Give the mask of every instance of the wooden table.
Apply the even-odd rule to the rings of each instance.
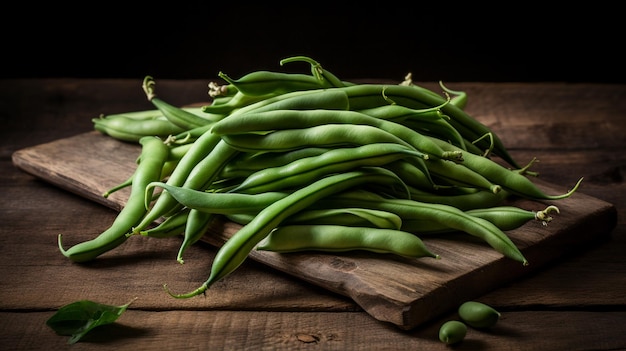
[[[61,189],[25,173],[12,165],[11,156],[16,150],[92,131],[91,119],[97,115],[152,108],[141,90],[141,80],[32,79],[0,81],[1,151],[2,225],[0,229],[0,268],[2,275],[0,294],[0,343],[2,349],[177,349],[358,350],[449,349],[436,338],[440,324],[456,317],[454,310],[416,329],[406,331],[376,320],[349,299],[249,260],[206,298],[183,300],[164,298],[162,283],[173,280],[196,282],[206,279],[215,248],[200,243],[187,252],[183,267],[174,260],[181,239],[130,242],[109,258],[82,265],[72,264],[57,251],[57,234],[87,239],[109,226],[117,212]],[[467,111],[498,133],[517,159],[539,158],[535,168],[543,180],[558,184],[573,184],[582,176],[586,178],[579,191],[617,206],[617,226],[606,239],[568,248],[569,254],[527,276],[477,298],[499,309],[504,314],[498,326],[489,332],[470,330],[465,341],[454,349],[509,350],[613,350],[626,348],[626,267],[623,256],[626,246],[625,202],[626,140],[626,85],[543,83],[461,83],[448,83],[449,88],[469,92]],[[114,325],[102,326],[76,345],[67,345],[67,337],[58,336],[44,323],[60,306],[83,298],[120,306],[135,297],[139,297]],[[198,80],[160,80],[159,95],[178,105],[207,100],[207,81]],[[435,90],[436,82],[422,84]]]

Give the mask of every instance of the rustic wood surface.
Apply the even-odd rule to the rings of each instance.
[[[530,210],[539,211],[551,205],[559,206],[560,214],[547,226],[538,221],[531,221],[507,234],[531,263],[526,266],[506,258],[485,243],[465,235],[424,236],[423,240],[430,249],[443,257],[439,261],[430,258],[412,259],[355,252],[336,254],[310,252],[286,254],[252,250],[249,257],[266,265],[350,298],[376,319],[394,324],[403,329],[412,329],[454,309],[464,301],[475,299],[482,294],[529,274],[566,253],[569,246],[580,245],[601,239],[613,229],[616,223],[616,210],[613,204],[577,192],[568,198],[550,201],[533,201],[526,199],[510,200],[507,204]],[[118,141],[97,131],[93,131],[19,150],[11,155],[14,165],[28,173],[84,197],[99,202],[116,210],[123,208],[130,193],[130,187],[104,198],[102,194],[109,188],[123,182],[131,176],[141,149],[139,145]],[[241,225],[218,218],[208,230],[202,241],[219,247],[240,229]],[[547,194],[561,194],[567,191],[565,187],[544,183],[538,177],[533,181]],[[74,239],[65,237],[63,242],[66,249],[76,243]],[[194,290],[194,285],[183,284],[183,291]],[[133,240],[156,240],[152,238],[136,236]],[[197,287],[204,281],[204,277],[196,282]],[[178,290],[182,287],[170,285],[171,289]],[[480,284],[472,284],[479,279]]]
[[[195,245],[188,253],[183,267],[174,260],[180,240],[129,241],[113,255],[85,265],[70,264],[56,249],[56,234],[86,240],[110,224],[117,211],[39,179],[13,166],[11,157],[15,151],[91,131],[91,118],[101,114],[151,108],[142,93],[139,80],[84,80],[60,79],[52,80],[0,80],[2,131],[2,188],[4,196],[0,237],[2,280],[0,291],[2,301],[0,343],[9,349],[181,349],[389,349],[448,349],[436,339],[440,323],[457,316],[451,311],[422,326],[406,331],[373,318],[351,299],[250,260],[228,279],[221,282],[206,299],[171,300],[158,293],[162,283],[193,286],[199,277],[205,277],[216,249],[208,245]],[[612,204],[617,208],[617,225],[606,238],[586,244],[566,243],[568,253],[528,276],[514,280],[477,298],[503,311],[501,323],[490,332],[470,331],[466,340],[454,349],[573,350],[609,350],[626,348],[623,326],[626,321],[626,265],[622,262],[625,246],[624,197],[626,86],[618,85],[538,83],[456,83],[448,87],[469,92],[468,111],[496,131],[518,159],[540,158],[536,167],[542,179],[552,184],[573,184],[581,176],[586,177],[579,192]],[[120,305],[138,297],[116,324],[97,330],[82,343],[70,346],[44,324],[60,305],[79,299],[90,299]],[[178,105],[205,100],[207,82],[196,80],[158,82],[161,96]],[[603,228],[586,228],[590,232],[603,232]],[[436,90],[437,83],[423,83]],[[477,278],[467,289],[482,282]]]

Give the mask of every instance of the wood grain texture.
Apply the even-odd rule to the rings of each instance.
[[[562,212],[546,227],[534,221],[508,233],[530,262],[527,267],[503,257],[485,244],[463,233],[456,233],[452,235],[423,238],[431,250],[441,255],[442,259],[409,259],[360,253],[333,254],[315,253],[282,254],[260,251],[251,251],[250,258],[280,271],[350,298],[377,320],[390,323],[407,330],[419,326],[448,311],[463,301],[474,298],[530,273],[568,252],[568,248],[599,240],[614,228],[617,220],[615,207],[610,203],[576,192],[572,197],[556,201],[538,201],[519,200],[515,204],[530,210],[540,210],[551,204],[557,205]],[[95,132],[91,132],[19,150],[13,154],[12,160],[17,167],[33,175],[79,195],[119,211],[125,203],[128,189],[115,193],[105,200],[101,195],[104,191],[128,178],[132,173],[140,150],[138,145],[118,141]],[[225,221],[218,221],[204,237],[205,241],[218,247],[239,229],[239,225]],[[567,187],[550,184],[537,180],[538,184],[545,192],[558,194],[567,191]]]
[[[13,350],[240,350],[451,350],[437,339],[437,327],[445,320],[458,318],[454,309],[419,327],[406,331],[371,317],[351,299],[249,259],[242,264],[236,273],[217,283],[207,295],[185,300],[169,299],[161,287],[164,282],[181,290],[192,289],[206,277],[217,248],[201,242],[188,249],[184,266],[174,261],[181,238],[134,240],[88,264],[73,264],[57,251],[56,234],[63,233],[66,244],[89,239],[111,224],[117,212],[20,170],[12,165],[11,156],[14,151],[92,131],[90,119],[101,113],[132,111],[151,107],[140,87],[141,79],[67,79],[0,79],[0,121],[0,191],[3,196],[0,205],[0,346]],[[454,350],[625,350],[626,265],[623,260],[626,247],[626,137],[626,85],[550,83],[487,83],[463,82],[446,84],[449,88],[469,92],[468,111],[498,132],[517,159],[523,161],[538,157],[540,161],[534,167],[545,181],[569,186],[582,176],[586,177],[579,191],[617,206],[617,226],[606,236],[591,228],[589,234],[603,237],[596,243],[585,242],[567,247],[573,252],[556,258],[535,271],[476,298],[503,311],[503,318],[494,331],[474,331]],[[110,303],[122,303],[139,296],[115,326],[96,329],[86,342],[67,346],[67,338],[57,335],[43,323],[62,304],[85,298]],[[206,99],[207,80],[159,80],[160,94],[176,105]],[[440,89],[436,81],[422,83],[433,90]]]

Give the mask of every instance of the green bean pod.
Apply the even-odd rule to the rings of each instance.
[[[466,106],[468,101],[468,94],[464,91],[451,90],[445,86],[444,85],[442,81],[440,81],[439,84],[442,89],[448,94],[452,94],[454,96],[450,99],[450,103],[454,105],[460,109],[465,109]]]
[[[187,220],[184,232],[183,240],[177,254],[177,261],[181,264],[185,263],[183,257],[187,249],[198,241],[203,237],[210,226],[215,216],[213,213],[202,212],[194,209],[190,209]]]
[[[375,143],[395,143],[409,147],[413,147],[409,143],[394,135],[379,128],[367,125],[331,124],[323,124],[317,126],[299,129],[285,129],[265,134],[229,134],[221,135],[222,140],[238,150],[245,152],[255,152],[260,151],[283,152],[294,150],[306,147],[320,147],[327,148],[331,147],[363,145]]]
[[[164,117],[161,111],[157,109],[151,109],[147,110],[128,111],[120,113],[103,114],[99,116],[100,119],[115,118],[121,116],[132,119],[137,120],[145,120],[156,119]]]
[[[175,298],[187,298],[201,294],[217,281],[227,276],[235,270],[243,263],[255,246],[288,217],[308,207],[321,199],[331,195],[359,185],[377,183],[387,184],[398,181],[394,174],[379,168],[373,168],[344,173],[340,173],[326,177],[295,191],[284,198],[273,203],[258,213],[251,222],[244,226],[231,237],[218,251],[214,259],[209,278],[198,288],[188,293],[180,294],[172,294],[165,285],[166,291]]]
[[[273,203],[286,197],[290,193],[284,192],[268,192],[256,194],[224,193],[207,192],[184,187],[172,186],[162,182],[155,182],[148,184],[147,189],[151,189],[155,187],[160,187],[164,189],[180,204],[184,207],[207,213],[219,214],[256,213]]]
[[[320,89],[327,87],[319,80],[309,75],[290,73],[267,71],[255,71],[245,75],[238,79],[233,79],[223,72],[219,72],[218,76],[236,88],[240,92],[245,95],[254,96],[273,95],[277,95],[295,91]]]
[[[447,185],[444,185],[435,183],[428,170],[425,162],[422,162],[416,166],[412,159],[399,159],[385,165],[384,167],[396,173],[408,186],[420,189],[425,189],[429,190],[438,189]]]
[[[499,320],[501,316],[501,313],[489,305],[475,301],[465,301],[458,309],[459,317],[468,325],[475,328],[484,329],[493,327]]]
[[[163,221],[154,227],[148,228],[140,232],[140,235],[149,237],[160,238],[166,238],[176,236],[184,233],[190,209],[185,208],[180,211],[168,217]]]
[[[186,144],[182,145],[175,146],[167,145],[171,147],[170,148],[169,156],[162,168],[161,175],[160,179],[164,179],[170,176],[174,169],[178,164],[180,160],[184,155],[189,148],[190,145]],[[115,192],[128,187],[132,185],[132,181],[134,176],[134,174],[129,177],[129,178],[122,182],[110,188],[101,195],[106,198]],[[140,161],[140,157],[138,157],[137,162],[138,164]]]
[[[155,89],[156,82],[154,80],[151,76],[145,76],[142,87],[149,101],[162,112],[165,117],[172,123],[185,130],[191,129],[205,125],[215,121],[216,120],[210,120],[188,110],[174,106],[161,99],[156,96]],[[212,115],[206,114],[207,117]]]
[[[144,201],[147,185],[152,182],[160,180],[163,166],[169,155],[169,148],[159,139],[155,137],[145,137],[140,140],[142,147],[140,159],[133,176],[131,191],[126,203],[110,227],[93,239],[79,243],[66,250],[63,247],[60,233],[58,237],[58,246],[63,255],[75,262],[83,262],[92,260],[104,253],[113,249],[126,241],[127,235],[140,220],[146,211]]]
[[[495,194],[496,194],[502,190],[501,186],[493,183],[486,178],[479,172],[466,167],[464,162],[458,163],[446,160],[436,159],[433,158],[426,161],[426,165],[430,174],[434,177],[443,178],[451,184],[466,186],[476,187],[476,188],[490,191]]]
[[[394,213],[386,211],[358,208],[339,208],[336,209],[303,210],[287,218],[283,222],[284,225],[291,224],[308,225],[315,224],[353,226],[361,226],[391,229],[400,229],[402,225],[402,219]],[[243,225],[249,223],[259,213],[234,213],[232,214],[226,214],[225,217],[234,222]]]
[[[371,226],[379,228],[392,229],[400,229],[402,225],[402,219],[394,213],[386,211],[381,211],[372,209],[354,208],[342,208],[338,209],[304,210],[291,216],[284,221],[284,224],[328,224],[348,226]]]
[[[378,253],[393,254],[405,257],[416,258],[426,257],[439,258],[439,256],[430,251],[418,236],[401,230],[366,227],[362,227],[335,225],[284,225],[276,228],[255,248],[258,250],[285,253],[308,251],[341,252],[360,250]]]
[[[320,126],[330,124],[368,125],[388,132],[402,139],[418,151],[432,157],[455,160],[460,160],[460,152],[446,152],[429,138],[422,135],[417,131],[395,122],[374,117],[354,111],[333,111],[318,109],[316,110],[276,110],[257,113],[252,112],[235,116],[229,116],[214,124],[211,129],[212,132],[221,135],[227,135],[249,133],[258,133],[279,130],[294,129]]]
[[[503,231],[508,231],[516,229],[533,220],[538,221],[545,225],[554,219],[550,216],[550,212],[559,212],[558,207],[551,205],[540,211],[535,211],[523,209],[515,206],[498,206],[467,210],[466,214],[487,220]],[[455,230],[446,225],[428,220],[404,220],[403,225],[405,229],[420,234],[428,234],[449,232]]]
[[[417,86],[390,85],[378,84],[360,84],[336,89],[340,89],[347,93],[352,110],[357,110],[371,108],[392,103],[394,103],[412,108],[421,109],[442,105],[441,110],[444,114],[450,117],[450,122],[454,128],[458,130],[463,136],[469,140],[474,140],[479,138],[488,133],[493,133],[493,152],[515,168],[519,168],[518,164],[511,156],[499,137],[489,128],[471,116],[454,104],[444,104],[446,99],[427,89]]]
[[[329,148],[311,147],[306,147],[284,152],[281,151],[277,152],[245,152],[241,153],[231,160],[222,170],[220,177],[224,178],[247,177],[255,172],[263,169],[283,166],[293,161],[313,156],[318,156],[330,150]]]
[[[439,118],[441,119],[431,121],[429,120],[423,121],[415,119],[406,119],[397,122],[420,133],[421,134],[442,139],[462,149],[466,150],[468,149],[466,140],[445,118]]]
[[[560,213],[558,206],[550,205],[540,211],[535,211],[523,209],[515,206],[498,206],[480,209],[469,210],[465,213],[485,219],[493,223],[501,229],[505,231],[516,229],[530,221],[536,220],[546,225],[554,219],[550,215],[551,212]]]
[[[285,94],[248,95],[238,91],[234,96],[228,98],[228,101],[221,103],[214,103],[202,107],[202,111],[205,113],[217,115],[229,115],[242,108],[269,100],[277,96],[281,96]]]
[[[215,147],[221,142],[221,138],[211,133],[203,133],[193,144],[181,159],[177,166],[167,180],[167,184],[173,186],[182,186],[188,178],[193,169],[204,159],[214,152]],[[163,192],[159,197],[150,208],[149,203],[151,201],[144,199],[144,208],[150,209],[139,224],[134,228],[133,232],[138,233],[148,227],[158,219],[175,209],[178,203],[167,192]],[[212,167],[207,170],[212,170]]]
[[[468,214],[453,206],[431,203],[425,203],[413,200],[388,198],[366,191],[353,191],[343,193],[330,199],[324,199],[315,205],[324,208],[335,208],[345,206],[361,207],[393,212],[400,216],[404,220],[418,219],[437,222],[448,227],[471,235],[480,238],[498,252],[509,258],[527,265],[528,261],[506,234],[491,222]]]
[[[466,336],[467,332],[467,326],[462,322],[454,320],[450,320],[441,325],[438,336],[440,341],[444,343],[449,345],[456,344],[464,340]]]
[[[394,143],[374,143],[353,147],[332,149],[318,156],[313,156],[295,160],[283,166],[259,170],[248,177],[238,186],[230,191],[250,193],[281,190],[299,186],[331,173],[348,171],[359,167],[374,166],[381,166],[399,159],[411,157],[421,157],[421,154],[410,148]]]
[[[91,119],[94,125],[94,129],[104,134],[112,137],[118,140],[130,142],[138,142],[141,137],[148,136],[156,136],[164,138],[172,134],[181,133],[183,129],[164,118],[144,119],[146,120],[135,119],[122,115],[110,116],[104,118],[97,118]]]
[[[342,81],[337,77],[329,71],[325,69],[316,61],[306,56],[295,56],[280,60],[280,65],[282,66],[286,63],[301,61],[309,63],[311,67],[312,76],[316,78],[325,87],[342,87],[347,85],[351,85],[351,83]]]
[[[308,110],[315,109],[338,110],[349,110],[349,102],[347,94],[341,90],[331,89],[319,89],[317,90],[312,90],[296,91],[266,98],[237,108],[230,111],[229,116],[233,116],[253,112],[257,113],[278,110]],[[212,106],[206,106],[205,110],[210,109]]]
[[[479,156],[465,151],[461,151],[463,155],[463,165],[481,174],[492,182],[499,185],[512,194],[531,199],[540,200],[556,200],[566,198],[570,196],[577,190],[583,179],[581,178],[572,189],[563,194],[555,195],[551,195],[547,194],[522,173],[506,168],[494,161],[486,157]],[[444,141],[433,138],[431,139],[441,146],[441,147],[451,151],[455,150],[460,151],[460,149]]]
[[[488,208],[494,206],[501,205],[503,202],[509,195],[504,189],[495,194],[491,191],[477,189],[471,192],[454,194],[445,194],[429,191],[423,191],[410,187],[411,195],[411,199],[421,202],[429,203],[433,203],[452,206],[464,211],[481,208]]]

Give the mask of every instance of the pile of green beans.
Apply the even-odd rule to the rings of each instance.
[[[420,238],[462,232],[478,238],[504,256],[527,266],[527,259],[506,233],[535,220],[546,225],[559,210],[555,205],[548,205],[542,209],[524,209],[510,205],[515,198],[543,201],[553,201],[571,196],[578,188],[583,178],[567,193],[547,195],[529,177],[538,175],[529,169],[534,160],[523,167],[511,156],[497,134],[465,112],[467,93],[442,87],[442,95],[411,82],[410,74],[400,84],[361,84],[342,80],[309,57],[297,56],[283,59],[280,64],[299,62],[310,65],[310,74],[267,71],[255,71],[235,80],[221,71],[219,76],[225,83],[210,82],[209,87],[210,105],[199,107],[177,107],[158,97],[154,79],[148,75],[141,84],[152,109],[105,116],[93,120],[95,129],[110,137],[140,144],[142,149],[135,172],[128,180],[112,187],[104,196],[125,187],[132,187],[130,197],[111,227],[94,238],[65,249],[59,234],[58,243],[61,253],[76,263],[92,260],[122,244],[130,237],[160,238],[183,237],[176,259],[181,263],[186,249],[201,239],[219,216],[242,226],[218,251],[207,280],[192,292],[176,294],[165,288],[172,297],[186,298],[203,293],[214,283],[235,271],[246,259],[252,250],[265,250],[283,253],[317,251],[338,252],[358,250],[417,258],[441,258]]]

